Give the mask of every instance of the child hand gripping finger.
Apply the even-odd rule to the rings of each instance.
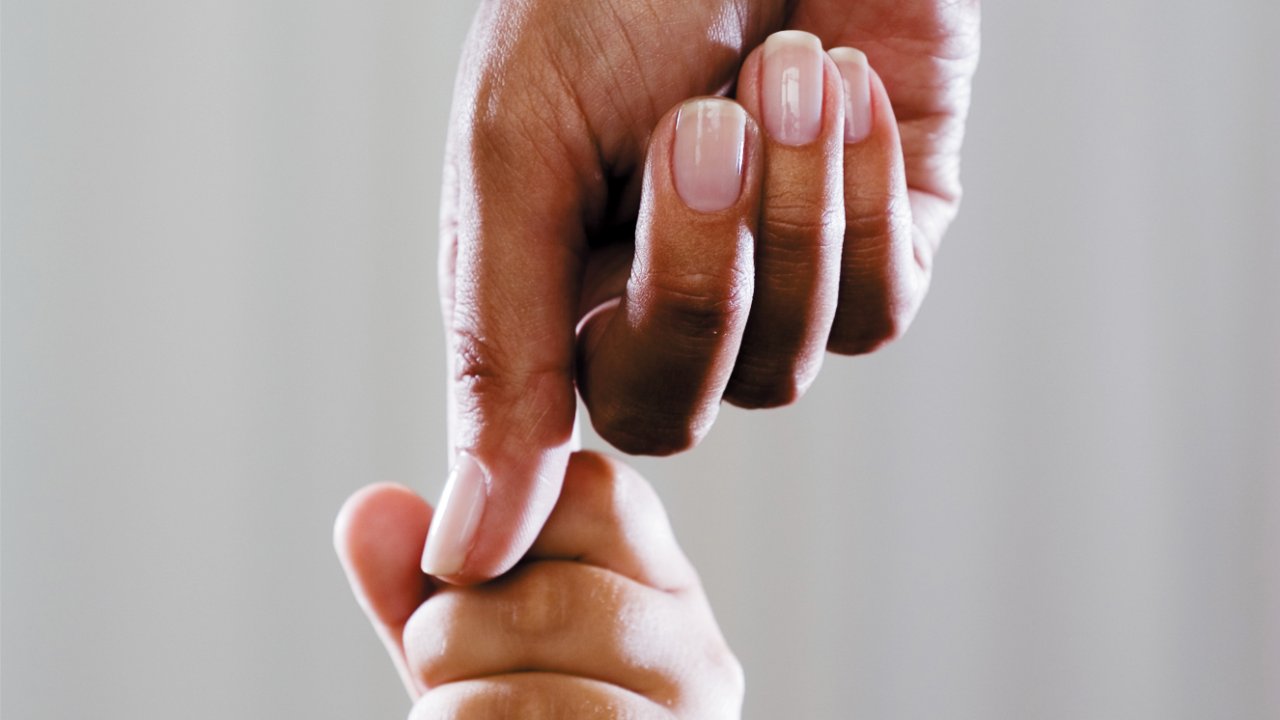
[[[693,568],[678,547],[663,508],[652,488],[632,469],[598,454],[581,452],[571,458],[560,499],[529,553],[508,573],[487,583],[465,587],[436,583],[420,572],[418,562],[432,513],[429,505],[408,489],[392,485],[373,485],[353,495],[340,513],[334,533],[337,551],[356,596],[389,650],[415,703],[411,718],[571,717],[576,718],[739,718],[743,691],[742,671],[720,633]]]

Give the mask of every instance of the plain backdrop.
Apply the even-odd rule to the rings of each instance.
[[[705,445],[676,459],[638,463],[656,483],[748,675],[747,718],[1151,720],[1280,718],[1280,43],[1280,3],[1270,0],[1182,3],[1141,0],[989,2],[965,162],[966,204],[939,257],[933,291],[909,337],[870,359],[830,359],[813,392],[794,408],[759,414],[726,409]],[[443,364],[434,272],[438,170],[453,73],[473,3],[394,0],[6,0],[3,5],[2,705],[3,719],[403,718],[409,703],[350,595],[329,545],[332,517],[348,493],[374,479],[409,483],[434,500],[445,475]]]

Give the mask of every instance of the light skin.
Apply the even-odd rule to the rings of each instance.
[[[739,717],[744,690],[742,670],[720,634],[695,572],[677,545],[657,494],[635,471],[599,454],[580,452],[571,456],[560,497],[528,553],[510,573],[490,583],[465,588],[431,580],[420,572],[417,559],[433,515],[431,505],[407,488],[385,484],[366,487],[345,503],[335,527],[335,547],[359,602],[385,644],[414,703],[411,719],[444,718],[698,718],[713,720]]]
[[[497,577],[524,556],[552,509],[573,443],[577,389],[600,436],[628,453],[667,454],[693,446],[709,431],[722,400],[746,407],[771,407],[796,401],[815,380],[825,352],[864,354],[901,335],[916,314],[929,283],[934,253],[959,203],[958,157],[978,43],[978,2],[931,0],[600,0],[533,0],[521,3],[485,2],[467,43],[454,100],[443,196],[440,284],[450,360],[450,440],[456,458],[433,536],[422,553],[424,571],[464,585]],[[741,136],[737,187],[699,174],[734,167],[721,150]],[[682,105],[688,98],[729,92],[746,111],[742,120],[730,108]],[[688,133],[721,145],[696,154]],[[784,29],[813,31],[815,38],[791,34],[764,42],[771,32]]]

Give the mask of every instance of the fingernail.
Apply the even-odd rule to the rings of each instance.
[[[727,208],[736,202],[741,191],[746,118],[745,112],[736,102],[715,98],[692,100],[681,107],[677,115],[673,153],[673,172],[677,191],[687,206],[701,212],[713,212]]]
[[[438,508],[431,521],[421,563],[422,570],[427,574],[443,577],[454,575],[461,570],[473,543],[476,530],[484,508],[486,489],[485,475],[478,463],[469,454],[461,453],[446,483]]]
[[[843,47],[830,50],[828,54],[833,60],[840,72],[843,84],[845,101],[845,111],[844,134],[846,143],[856,143],[866,138],[870,134],[872,120],[871,107],[870,74],[867,58],[863,52],[852,48]]]
[[[815,35],[799,31],[783,31],[771,35],[764,44],[761,96],[764,125],[772,138],[785,145],[804,145],[817,139],[821,126],[823,95],[823,62],[821,42]]]

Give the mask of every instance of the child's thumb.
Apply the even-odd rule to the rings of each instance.
[[[408,488],[391,484],[375,484],[362,489],[347,500],[338,515],[334,529],[334,546],[357,601],[364,610],[385,645],[411,696],[416,698],[423,690],[422,685],[408,674],[402,637],[405,624],[413,613],[432,593],[434,586],[418,565],[432,515],[432,507]]]

